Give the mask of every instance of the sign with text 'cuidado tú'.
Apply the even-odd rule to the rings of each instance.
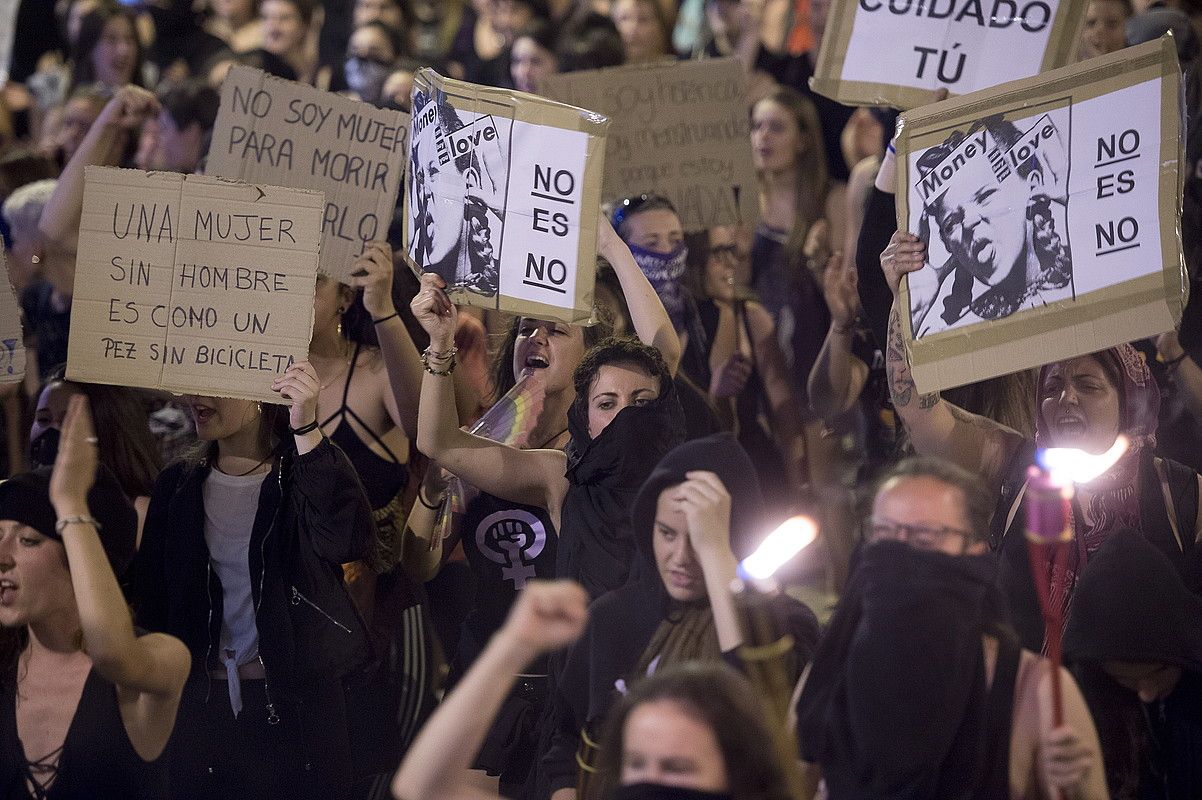
[[[962,95],[1064,66],[1074,60],[1088,0],[835,0],[831,7],[812,85],[815,91],[848,105],[883,105],[906,109],[930,103],[934,89],[947,89],[952,96]]]
[[[1182,134],[1181,75],[1172,38],[1168,37],[1053,72],[902,114],[898,131],[898,225],[926,241],[926,265],[905,277],[898,301],[915,382],[923,393],[956,386],[1088,353],[1171,330],[1179,323],[1185,301],[1186,279],[1180,241]]]
[[[248,66],[234,66],[222,85],[222,97],[206,164],[206,174],[250,182],[321,191],[326,195],[321,220],[322,244],[321,272],[345,282],[367,241],[386,239],[402,183],[408,144],[409,114],[385,109],[269,75]]]
[[[438,273],[446,282],[451,302],[580,325],[592,319],[598,219],[607,119],[599,114],[511,90],[487,88],[445,78],[426,68],[415,75],[405,236],[406,250],[419,270]]]
[[[708,59],[682,62],[673,61],[560,74],[546,78],[543,91],[551,98],[605,114],[612,120],[607,138],[604,186],[604,198],[609,202],[645,194],[663,195],[674,203],[686,231],[698,231],[717,225],[752,224],[758,217],[758,179],[752,160],[744,71],[735,59]]]
[[[81,381],[163,389],[171,392],[285,402],[270,389],[274,377],[293,363],[307,358],[313,318],[313,300],[318,266],[323,195],[318,192],[242,183],[213,177],[87,167],[72,309],[67,376]]]

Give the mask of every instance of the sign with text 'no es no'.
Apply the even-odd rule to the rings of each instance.
[[[906,276],[898,301],[907,341],[891,341],[888,346],[908,349],[915,382],[923,393],[960,385],[1104,349],[1171,330],[1181,320],[1186,282],[1180,240],[1182,135],[1181,76],[1171,36],[1078,65],[905,113],[898,126],[898,226],[925,240],[927,264]]]
[[[293,363],[306,359],[311,334],[324,198],[319,192],[242,183],[212,177],[87,167],[70,330],[67,376],[81,381],[163,389],[170,392],[287,402],[270,390],[273,379]]]
[[[406,251],[420,270],[438,273],[446,282],[450,299],[456,304],[490,308],[516,314],[583,324],[592,318],[597,232],[607,119],[598,114],[517,91],[487,88],[447,79],[426,68],[415,76],[405,236]]]

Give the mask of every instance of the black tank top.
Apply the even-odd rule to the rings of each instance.
[[[376,433],[353,411],[348,402],[349,389],[362,346],[357,343],[346,375],[341,407],[320,424],[323,428],[335,419],[340,418],[339,423],[329,438],[340,447],[356,470],[372,508],[377,509],[384,507],[406,486],[408,479],[408,466],[399,459]],[[376,441],[392,460],[385,459],[372,450],[358,435],[351,424],[352,419]]]
[[[469,502],[460,523],[461,542],[474,577],[476,603],[465,622],[465,631],[460,650],[461,668],[466,668],[504,621],[518,593],[528,579],[554,579],[558,536],[545,509],[506,501],[482,492]]]
[[[115,686],[108,683],[94,667],[89,673],[74,716],[69,726],[58,761],[57,773],[48,791],[31,794],[27,788],[30,766],[18,734],[15,703],[15,680],[5,680],[0,688],[0,778],[0,796],[7,798],[37,798],[41,800],[154,800],[168,797],[167,760],[164,754],[152,762],[145,762],[133,748],[121,719]]]

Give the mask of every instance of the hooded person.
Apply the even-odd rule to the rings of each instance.
[[[1067,621],[1063,644],[1065,660],[1074,669],[1099,730],[1108,786],[1113,800],[1144,798],[1192,798],[1202,796],[1202,600],[1189,591],[1167,557],[1135,530],[1119,530],[1099,549],[1081,575],[1072,612]]]
[[[1076,447],[1095,453],[1107,451],[1120,433],[1128,440],[1128,450],[1110,469],[1078,490],[1073,502],[1073,544],[1064,563],[1041,563],[1048,574],[1051,600],[1069,616],[1079,576],[1096,551],[1117,531],[1126,528],[1138,531],[1170,559],[1192,592],[1202,591],[1200,534],[1198,518],[1199,476],[1189,467],[1155,456],[1161,399],[1160,391],[1141,353],[1126,343],[1095,354],[1046,365],[1039,372],[1035,440],[1016,450],[1010,460],[1010,477],[1003,483],[999,505],[992,522],[1000,553],[999,579],[1010,610],[1010,617],[1024,647],[1040,652],[1044,645],[1043,619],[1022,528],[1027,514],[1024,502],[1026,470],[1034,460],[1035,448]]]
[[[1058,789],[1070,789],[1070,796],[1105,797],[1101,778],[1089,778],[1097,750],[1092,723],[1072,678],[1062,671],[1065,727],[1050,729],[1051,714],[1042,700],[1050,691],[1046,661],[1021,648],[1006,624],[1005,604],[995,583],[996,563],[983,538],[992,500],[973,475],[944,461],[914,457],[902,462],[885,478],[874,500],[868,541],[814,658],[797,704],[798,740],[807,775],[814,784],[819,770],[831,800],[860,799],[1055,797]],[[1072,762],[1072,769],[1061,770],[1055,765]]]
[[[630,685],[671,665],[689,661],[738,661],[734,651],[742,642],[729,589],[739,559],[751,553],[759,527],[762,498],[752,462],[731,433],[721,433],[682,444],[667,454],[645,481],[631,505],[631,519],[638,558],[629,582],[592,603],[589,625],[566,659],[545,725],[549,726],[551,747],[539,765],[550,792],[577,786],[577,763],[590,763],[592,754],[580,755],[581,745],[596,740],[607,712]],[[794,636],[794,680],[808,661],[819,636],[815,615],[800,602],[781,596],[778,611],[782,627]]]

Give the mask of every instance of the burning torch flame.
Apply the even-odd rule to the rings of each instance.
[[[1073,484],[1087,484],[1106,472],[1124,455],[1129,445],[1128,440],[1120,434],[1109,450],[1099,455],[1094,455],[1075,448],[1051,448],[1040,450],[1037,455],[1038,464],[1048,473],[1050,481],[1053,485],[1067,488]]]
[[[817,526],[811,519],[801,516],[796,516],[787,520],[768,535],[757,549],[741,563],[741,571],[752,578],[763,581],[770,579],[778,568],[787,562],[815,540],[817,535]]]

